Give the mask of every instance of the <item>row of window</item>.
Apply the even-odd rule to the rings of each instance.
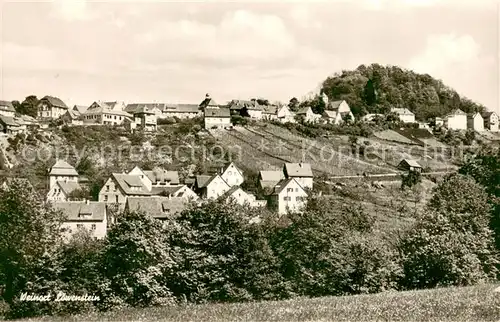
[[[108,195],[104,195],[104,201],[107,202],[109,201]],[[115,195],[115,202],[118,203],[119,201],[119,196],[117,195]]]
[[[293,188],[287,188],[287,192],[293,192],[294,190]],[[298,188],[295,188],[295,193],[296,192],[300,191],[299,190]]]
[[[77,228],[79,229],[83,229],[84,228],[84,224],[77,224]],[[91,230],[94,231],[96,230],[96,224],[92,224],[91,226]]]
[[[294,199],[297,201],[302,201],[306,199],[307,198],[302,196],[298,196]],[[292,201],[292,197],[288,196],[286,196],[282,198],[284,199],[282,200],[287,201]]]

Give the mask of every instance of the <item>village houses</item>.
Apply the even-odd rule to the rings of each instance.
[[[188,202],[184,198],[155,196],[151,196],[149,197],[129,197],[126,202],[124,210],[129,213],[134,212],[143,212],[155,219],[160,220],[165,220],[170,218],[174,215],[179,213],[186,209]]]
[[[296,115],[302,117],[304,122],[309,123],[316,123],[320,120],[322,116],[313,112],[310,106],[306,106],[297,111]]]
[[[470,129],[480,132],[484,131],[484,120],[480,113],[475,112],[477,113],[472,113],[467,115],[467,128]]]
[[[15,110],[11,102],[3,100],[0,100],[0,115],[10,117],[14,117],[15,115]]]
[[[277,183],[281,181],[286,178],[285,177],[283,170],[261,170],[260,172],[259,170],[259,175],[258,179],[260,187],[263,189],[270,189],[275,187]]]
[[[49,170],[49,191],[55,186],[58,181],[65,182],[71,182],[78,183],[79,179],[79,175],[75,168],[68,163],[64,160],[56,160],[56,162]]]
[[[151,192],[144,184],[139,175],[132,175],[121,173],[113,173],[100,190],[98,200],[108,204],[118,204],[121,210],[124,208],[127,198],[135,196],[139,197],[144,196],[151,196]]]
[[[342,123],[347,120],[354,122],[355,118],[349,106],[345,100],[338,100],[336,101],[327,102],[324,112],[322,115],[324,119],[327,123],[338,125]],[[322,99],[325,100],[325,98]]]
[[[134,117],[132,115],[120,109],[122,105],[115,102],[111,102],[115,104],[111,106],[104,102],[99,101],[91,104],[82,116],[84,124],[90,124],[113,125],[118,125],[123,124],[126,118],[132,119]]]
[[[232,161],[230,164],[229,164],[223,169],[221,173],[221,177],[230,187],[234,186],[238,186],[242,184],[243,183],[245,179],[244,178],[243,171],[236,166]]]
[[[62,121],[63,119],[64,124],[71,125],[83,125],[83,119],[81,114],[78,110],[72,109],[68,109],[61,117]]]
[[[268,201],[264,200],[256,200],[255,195],[245,192],[241,187],[237,186],[233,186],[233,187],[224,193],[220,198],[228,203],[235,203],[242,206],[257,207],[265,207]]]
[[[392,108],[391,111],[391,113],[393,113],[397,114],[401,122],[406,123],[415,123],[415,114],[408,109],[406,108]]]
[[[25,126],[19,123],[21,122],[16,121],[14,117],[0,115],[0,132],[7,134],[11,134],[14,135],[20,133],[21,133],[26,130],[26,126]]]
[[[222,195],[226,192],[231,188],[222,178],[218,173],[213,175],[197,175],[195,182],[194,191],[203,199],[216,199]]]
[[[444,127],[450,130],[466,130],[467,128],[467,114],[459,109],[455,109],[444,117]]]
[[[51,188],[47,194],[46,199],[47,201],[56,202],[61,202],[70,201],[71,194],[75,191],[81,190],[81,187],[79,183],[74,181],[70,181],[64,180],[66,181],[56,181],[55,185]]]
[[[162,112],[162,118],[173,118],[175,117],[179,119],[189,119],[198,117],[202,116],[203,113],[198,104],[166,104]]]
[[[86,230],[91,233],[91,236],[97,239],[101,239],[106,236],[108,224],[105,204],[101,202],[89,201],[71,201],[67,202],[55,202],[53,205],[56,210],[60,210],[66,218],[61,226],[64,232],[64,236],[68,239],[77,232],[82,230]]]
[[[288,211],[293,212],[299,212],[306,205],[307,199],[308,194],[295,178],[289,178],[281,181],[275,186],[272,192],[269,197],[269,204],[271,208],[277,211],[279,215],[286,214]]]
[[[482,112],[482,116],[484,121],[484,128],[492,132],[498,132],[499,128],[499,116],[494,112],[490,111]]]
[[[39,100],[38,107],[38,117],[43,120],[57,119],[63,115],[68,109],[67,105],[60,99],[56,97],[50,96],[46,96]]]
[[[313,189],[313,174],[310,163],[285,163],[283,168],[283,172],[286,179],[294,178],[304,188]]]
[[[149,111],[147,107],[142,106],[137,109],[133,114],[135,121],[135,126],[133,126],[137,129],[140,129],[147,132],[155,132],[157,129],[157,117],[154,111],[150,110]]]

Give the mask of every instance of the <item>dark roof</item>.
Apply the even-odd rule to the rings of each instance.
[[[313,177],[313,174],[310,163],[285,163],[284,167],[287,177]]]
[[[0,110],[10,111],[11,112],[15,112],[15,110],[11,102],[10,101],[0,100]]]
[[[179,184],[179,176],[177,171],[170,171],[160,168],[154,168],[153,170],[149,170],[143,171],[146,175],[153,183],[162,182],[169,182],[172,184]]]
[[[198,106],[204,108],[212,106],[216,107],[221,106],[215,102],[215,100],[207,96]]]
[[[199,106],[195,104],[166,104],[163,110],[163,112],[168,113],[166,112],[183,113],[196,113],[200,112]]]
[[[161,219],[165,219],[177,213],[181,212],[186,208],[188,203],[184,198],[168,197],[153,196],[151,197],[131,197],[127,198],[126,208],[129,212],[142,211],[154,218]]]
[[[199,188],[203,188],[207,186],[213,179],[216,175],[208,176],[210,175],[197,175],[195,181],[196,179],[196,187]]]
[[[294,179],[296,178],[287,178],[289,179],[285,179],[277,183],[273,190],[272,194],[276,195],[280,193],[293,181],[295,181],[299,187],[300,187],[303,189],[301,185]]]
[[[335,101],[332,101],[328,103],[328,108],[331,110],[338,110],[338,109],[342,102],[344,102],[344,100],[339,100]]]
[[[400,167],[401,165],[406,163],[408,166],[418,168],[422,168],[422,167],[417,161],[409,159],[403,159],[400,163]]]
[[[205,111],[205,117],[227,118],[230,118],[230,109],[228,108],[206,108]]]
[[[67,112],[68,114],[73,120],[78,119],[81,115],[81,113],[77,110],[71,110],[69,108]]]
[[[170,195],[174,195],[176,192],[182,188],[184,187],[182,186],[167,186],[163,187],[159,186],[161,187],[152,187],[151,191],[152,195],[159,195],[163,194]]]
[[[308,114],[306,113],[310,110],[308,109],[312,109],[308,106],[305,106],[303,107],[296,112],[296,114],[300,115],[303,114]]]
[[[106,206],[104,202],[100,202],[90,201],[87,202],[83,201],[78,202],[57,202],[53,203],[53,207],[58,210],[61,210],[66,217],[66,221],[104,221],[106,214]]]
[[[9,116],[0,115],[0,119],[1,123],[2,123],[8,126],[20,126],[20,124],[16,122],[14,118]]]
[[[80,185],[76,182],[72,181],[66,181],[68,182],[62,181],[57,181],[57,183],[63,192],[67,195],[76,190],[77,190],[81,189]]]
[[[43,97],[40,101],[46,101],[50,103],[53,106],[67,109],[68,108],[66,104],[60,99],[56,97],[50,96],[46,95],[48,96]]]
[[[491,117],[491,115],[495,114],[496,116],[496,113],[492,111],[486,111],[482,113],[481,114],[483,118],[487,118]]]
[[[264,106],[263,111],[263,113],[268,114],[277,114],[278,110],[279,110],[278,106],[272,105],[268,105],[270,106]]]
[[[136,175],[132,175],[124,174],[113,173],[112,176],[123,192],[127,195],[145,195],[147,196],[152,194],[143,183],[141,180],[140,176]]]

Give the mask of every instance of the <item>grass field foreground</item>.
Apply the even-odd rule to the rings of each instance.
[[[157,307],[142,309],[130,309],[120,310],[99,314],[81,315],[69,317],[48,317],[23,320],[24,321],[177,321],[498,321],[500,317],[500,293],[493,290],[499,285],[486,284],[472,287],[452,288],[404,292],[389,292],[370,295],[347,296],[343,297],[303,298],[284,301],[255,302],[251,303],[191,305],[171,307]]]

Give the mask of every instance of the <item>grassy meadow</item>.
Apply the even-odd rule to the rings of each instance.
[[[401,292],[391,292],[368,295],[347,296],[343,297],[303,298],[284,301],[255,302],[251,303],[191,305],[170,307],[157,307],[142,309],[127,309],[98,314],[81,315],[69,317],[48,317],[22,320],[39,322],[44,321],[221,321],[496,321],[500,320],[500,293],[493,290],[499,285],[486,284],[477,286],[460,288],[456,287],[428,290]]]

